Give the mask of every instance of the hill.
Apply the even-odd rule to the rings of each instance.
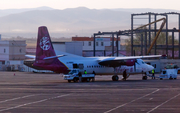
[[[90,36],[99,31],[116,31],[121,30],[130,29],[131,20],[131,14],[134,13],[144,13],[144,11],[149,12],[163,12],[161,13],[168,12],[178,12],[174,10],[152,9],[104,9],[98,10],[94,9],[90,9],[83,7],[64,9],[66,10],[60,10],[54,9],[47,7],[39,7],[41,8],[23,9],[19,9],[13,10],[15,9],[4,10],[0,10],[0,34],[2,34],[2,37],[8,38],[17,36],[30,37],[36,37],[37,35],[37,28],[40,26],[47,26],[49,30],[52,37],[69,37],[78,35],[79,36]],[[146,22],[146,20],[139,20],[142,22]]]

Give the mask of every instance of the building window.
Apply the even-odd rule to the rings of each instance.
[[[20,54],[22,50],[20,48],[19,52],[20,50]]]
[[[4,54],[6,51],[6,49],[4,49]]]
[[[88,45],[91,46],[91,42],[89,42]]]
[[[104,44],[105,43],[101,42],[101,46],[104,46]]]
[[[96,42],[96,46],[98,46],[98,42]]]

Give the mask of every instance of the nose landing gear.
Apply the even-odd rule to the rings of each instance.
[[[118,81],[119,79],[118,75],[113,75],[112,77],[112,81]]]

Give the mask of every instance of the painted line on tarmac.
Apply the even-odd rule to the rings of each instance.
[[[5,109],[1,109],[0,112],[6,111],[18,108],[29,105],[43,102],[50,100],[51,100],[63,97],[71,95],[69,94],[64,94],[66,95],[61,95],[54,97],[49,98],[41,100],[28,103],[27,103],[20,105],[12,107],[7,108]]]
[[[146,113],[150,113],[157,109],[168,102],[174,99],[179,96],[180,96],[180,92],[179,94],[173,97],[159,105],[155,107]]]
[[[155,93],[159,91],[161,89],[158,89],[150,93],[138,98],[124,104],[118,106],[103,113],[108,113],[113,111],[128,104],[132,103],[143,98]]]
[[[16,100],[26,98],[39,95],[40,94],[32,94],[34,95],[29,95],[20,97],[9,99],[2,101],[0,101],[0,103],[3,103]]]

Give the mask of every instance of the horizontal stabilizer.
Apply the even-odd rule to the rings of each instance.
[[[34,55],[25,55],[25,57],[31,59],[35,59],[37,57]]]
[[[45,60],[57,58],[62,57],[67,55],[59,55],[57,56],[46,57],[42,60]],[[25,55],[25,57],[31,59],[35,59],[37,57],[34,55]]]
[[[67,55],[59,55],[57,56],[46,57],[42,60],[45,60],[57,58],[62,57]]]

